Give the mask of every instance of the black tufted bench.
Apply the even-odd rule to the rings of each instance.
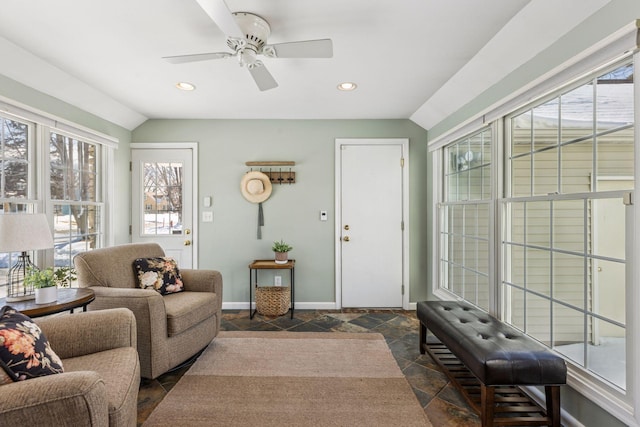
[[[525,334],[467,303],[459,301],[424,301],[417,304],[417,316],[421,323],[420,340],[420,351],[422,355],[427,351],[438,360],[427,340],[427,330],[431,332],[473,375],[480,383],[480,400],[479,408],[460,385],[460,380],[444,366],[453,383],[461,389],[471,404],[480,414],[483,426],[506,425],[523,425],[523,418],[519,417],[494,418],[497,412],[507,411],[496,397],[496,390],[501,386],[522,386],[526,385],[545,386],[546,404],[546,417],[538,421],[543,425],[560,426],[560,393],[559,386],[566,383],[566,366],[565,361],[543,345]],[[501,402],[510,402],[509,398],[502,398]],[[532,425],[530,419],[525,425]]]

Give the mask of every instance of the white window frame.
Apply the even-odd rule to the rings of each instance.
[[[442,149],[434,159],[437,163],[433,169],[439,171],[440,176],[436,177],[433,182],[438,182],[438,192],[434,209],[435,227],[434,240],[440,242],[442,237],[441,228],[446,224],[446,220],[443,216],[441,209],[444,204],[455,204],[459,206],[484,204],[488,205],[490,219],[496,217],[496,198],[497,190],[496,181],[497,164],[501,163],[497,147],[498,138],[501,134],[496,123],[491,123],[489,126],[484,126],[469,134],[457,139],[450,144],[462,141],[488,130],[491,135],[491,161],[489,169],[490,175],[490,197],[486,199],[451,202],[444,202],[447,198],[445,193],[447,189],[444,177],[447,171],[446,148],[449,144]],[[495,269],[496,262],[495,255],[496,244],[494,238],[496,231],[496,222],[490,220],[488,226],[489,246],[488,275],[489,291],[488,298],[489,312],[495,312],[497,294],[491,285],[496,280]],[[434,295],[444,300],[458,300],[463,298],[449,289],[439,286],[443,279],[442,263],[443,255],[441,245],[436,243],[435,251],[437,263],[436,274],[438,279],[434,283]]]
[[[638,50],[640,39],[639,23],[635,22],[527,85],[507,98],[495,104],[448,132],[429,142],[429,149],[433,154],[432,159],[433,195],[435,203],[432,209],[434,221],[432,232],[433,263],[439,267],[432,270],[433,295],[442,299],[460,299],[440,287],[440,230],[439,203],[443,200],[444,176],[444,147],[490,124],[495,126],[499,135],[495,142],[496,147],[493,153],[492,172],[497,179],[494,185],[497,194],[503,194],[504,158],[503,118],[535,99],[539,99],[579,80],[626,58],[633,58],[634,70],[640,70],[640,54]],[[640,336],[640,314],[637,310],[640,297],[640,266],[632,262],[627,270],[626,304],[626,338],[627,384],[626,393],[622,393],[582,369],[569,364],[568,384],[579,393],[596,403],[615,417],[629,425],[640,425]],[[491,305],[490,314],[499,315],[499,285],[503,280],[501,267],[502,247],[495,242],[502,242],[502,211],[495,206],[495,222],[492,252],[495,261],[491,282],[493,284],[496,304]],[[634,204],[637,199],[636,195],[640,185],[640,81],[634,81],[634,131],[635,145],[634,168],[634,189],[630,196]],[[640,210],[634,207],[627,216],[627,234],[633,237],[626,240],[627,260],[634,259],[640,252],[640,227],[635,226],[640,220]],[[540,394],[532,389],[533,394]]]
[[[50,132],[56,132],[86,142],[98,145],[101,152],[97,167],[100,171],[100,181],[97,185],[102,206],[101,219],[103,239],[103,246],[110,246],[114,244],[113,219],[114,215],[113,198],[115,193],[114,186],[114,180],[106,177],[113,177],[115,168],[115,152],[119,143],[118,139],[101,133],[48,113],[16,102],[8,98],[0,97],[0,115],[27,123],[31,133],[29,144],[30,156],[30,164],[29,173],[32,198],[15,200],[20,203],[32,203],[35,207],[34,211],[47,214],[50,223],[54,223],[49,179],[50,174],[49,141]],[[38,263],[42,266],[53,265],[54,259],[53,250],[42,251],[42,256],[38,258]]]

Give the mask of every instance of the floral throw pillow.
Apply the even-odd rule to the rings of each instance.
[[[38,325],[27,316],[8,306],[4,306],[0,311],[0,365],[3,371],[0,375],[0,384],[6,384],[9,379],[14,382],[47,375],[62,373],[63,369],[62,361],[51,348],[48,341]]]
[[[154,257],[152,258],[139,258],[134,261],[134,266],[138,280],[138,287],[145,289],[153,289],[164,295],[183,291],[183,282],[175,260],[167,257]]]

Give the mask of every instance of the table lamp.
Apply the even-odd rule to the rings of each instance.
[[[7,273],[8,288],[6,302],[26,300],[35,298],[35,291],[32,286],[25,286],[24,279],[30,268],[38,269],[31,261],[27,251],[53,248],[53,240],[50,228],[45,214],[0,214],[0,253],[21,252],[16,263],[11,267]]]

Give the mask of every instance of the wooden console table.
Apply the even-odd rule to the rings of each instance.
[[[95,295],[93,290],[86,288],[58,288],[57,300],[53,302],[44,304],[36,304],[34,299],[22,301],[6,302],[5,298],[0,298],[0,307],[8,305],[28,316],[32,318],[44,316],[66,311],[73,313],[74,309],[81,307],[86,311],[87,305],[95,299]]]
[[[250,277],[249,282],[250,291],[249,298],[249,305],[250,319],[252,319],[257,311],[257,309],[252,309],[251,305],[253,301],[253,286],[258,286],[258,270],[265,269],[271,270],[284,269],[288,269],[290,272],[290,313],[291,319],[293,319],[294,311],[294,282],[295,260],[290,259],[284,264],[279,264],[272,260],[254,260],[249,266]]]

